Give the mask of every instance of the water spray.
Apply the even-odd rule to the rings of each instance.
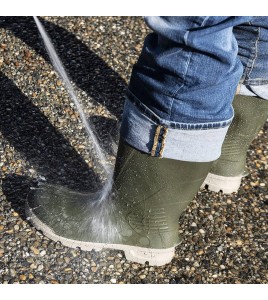
[[[84,194],[77,192],[63,189],[60,187],[54,187],[44,184],[44,187],[39,189],[39,195],[36,191],[36,197],[42,198],[43,203],[51,201],[62,203],[62,216],[65,216],[64,205],[67,200],[76,205],[80,202],[84,206],[83,213],[90,215],[94,210],[93,219],[87,220],[87,224],[81,224],[81,225],[98,234],[103,239],[107,238],[107,236],[117,236],[117,229],[113,222],[109,218],[111,211],[114,207],[111,194],[113,182],[113,166],[109,164],[106,156],[100,145],[98,140],[92,129],[92,126],[86,116],[82,105],[78,99],[74,89],[62,63],[45,29],[37,17],[33,17],[37,26],[53,66],[56,71],[63,82],[70,97],[74,103],[79,114],[89,139],[93,145],[95,158],[94,163],[98,163],[104,175],[105,179],[101,188],[97,192]],[[73,201],[73,199],[77,199],[77,201]],[[59,216],[55,216],[57,219]]]

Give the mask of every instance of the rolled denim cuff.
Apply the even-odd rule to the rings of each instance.
[[[217,160],[221,153],[221,148],[226,134],[232,119],[220,122],[198,123],[199,124],[172,122],[161,119],[141,103],[133,102],[127,97],[125,103],[120,132],[122,139],[135,148],[152,156],[172,159],[184,161],[199,162],[207,162]]]

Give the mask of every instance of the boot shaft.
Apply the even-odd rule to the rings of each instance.
[[[152,246],[156,248],[169,247],[175,244],[178,240],[178,223],[179,217],[183,211],[196,194],[209,171],[213,162],[205,162],[201,163],[180,161],[169,159],[160,159],[141,152],[120,141],[117,157],[117,162],[115,167],[114,182],[115,198],[126,220],[134,232],[133,237],[138,238],[138,243],[142,246]]]
[[[257,97],[237,95],[233,102],[234,114],[234,118],[229,128],[222,147],[222,152],[220,157],[213,165],[211,173],[223,176],[241,176],[245,175],[246,156],[248,148],[250,144],[262,127],[267,119],[268,115],[268,101]]]

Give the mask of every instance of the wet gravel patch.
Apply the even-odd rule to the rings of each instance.
[[[32,18],[22,17],[16,18],[0,17],[0,187],[0,283],[7,283],[164,283],[172,284],[191,283],[268,283],[267,262],[267,219],[268,197],[267,189],[268,181],[267,169],[268,157],[267,143],[268,137],[268,123],[260,132],[248,150],[248,164],[251,174],[243,179],[242,186],[237,194],[228,195],[201,190],[180,218],[180,231],[183,237],[183,242],[176,250],[176,254],[171,263],[162,267],[153,267],[130,262],[125,259],[123,252],[111,250],[86,252],[78,249],[70,249],[50,240],[34,229],[24,215],[24,201],[31,187],[36,185],[37,181],[45,177],[49,182],[62,184],[80,190],[96,189],[100,181],[96,176],[91,156],[92,146],[88,140],[79,117],[61,82],[50,63]],[[131,69],[141,50],[143,40],[148,31],[142,19],[133,17],[46,17],[41,20],[49,32],[89,117],[94,124],[102,139],[110,159],[114,162],[114,153],[109,147],[108,134],[113,135],[123,107],[124,93],[131,73]]]

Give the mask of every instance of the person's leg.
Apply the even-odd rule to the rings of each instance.
[[[268,117],[268,21],[268,17],[253,17],[250,22],[234,27],[234,33],[237,40],[239,48],[238,55],[244,67],[244,71],[240,81],[240,85],[238,91],[239,95],[235,96],[233,103],[235,114],[234,119],[229,129],[222,147],[222,153],[220,157],[214,164],[209,174],[204,183],[211,190],[217,192],[221,190],[225,193],[229,193],[236,192],[240,186],[242,177],[247,175],[246,160],[247,150],[250,144],[264,124]]]
[[[233,117],[232,100],[243,71],[243,67],[237,55],[238,49],[237,43],[231,27],[251,19],[247,17],[147,17],[147,24],[155,31],[147,36],[142,52],[138,61],[134,66],[127,94],[121,129],[121,136],[124,141],[137,149],[155,156],[160,156],[179,160],[200,162],[216,160],[220,155],[222,142]],[[154,143],[158,136],[158,128],[166,132],[163,146],[161,133],[155,150]]]
[[[146,22],[155,31],[146,38],[140,58],[134,67],[128,90],[121,126],[121,134],[114,175],[113,202],[105,202],[106,206],[114,207],[103,221],[104,231],[116,224],[118,234],[101,236],[89,227],[81,226],[95,220],[95,210],[84,209],[86,196],[74,194],[68,191],[49,186],[39,189],[28,202],[33,223],[52,238],[61,240],[64,244],[89,250],[105,247],[124,250],[127,259],[159,265],[169,262],[173,257],[175,246],[179,243],[178,230],[178,219],[183,210],[193,198],[210,170],[212,162],[220,156],[221,146],[230,123],[233,117],[232,99],[243,70],[242,64],[237,57],[237,44],[232,32],[232,26],[245,22],[250,17],[147,17]],[[56,220],[61,216],[61,222]]]

